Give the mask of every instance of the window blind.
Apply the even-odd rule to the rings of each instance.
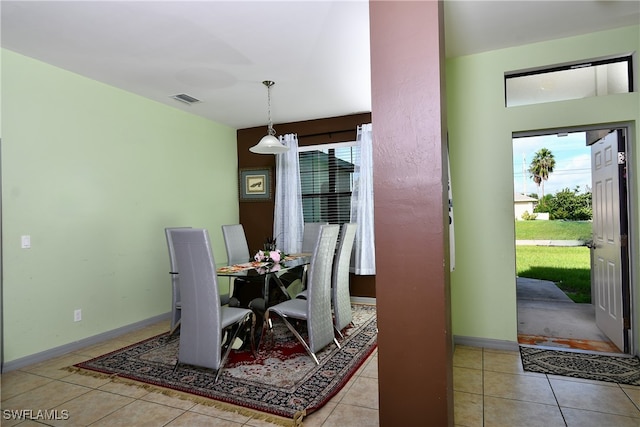
[[[354,169],[356,163],[359,159],[359,147],[353,142],[319,145],[299,148],[300,173],[304,222],[326,222],[336,224],[341,224],[350,221],[351,197],[355,182]]]

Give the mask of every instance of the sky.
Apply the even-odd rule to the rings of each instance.
[[[536,151],[542,148],[546,148],[550,150],[556,161],[554,172],[550,173],[548,179],[544,184],[544,194],[554,194],[566,188],[572,190],[579,185],[579,192],[582,193],[591,188],[590,148],[586,146],[586,136],[584,132],[574,132],[566,136],[548,135],[518,138],[513,139],[513,154],[514,188],[515,192],[524,194],[539,193],[538,187],[527,172]],[[524,159],[524,174],[523,171],[523,157]]]

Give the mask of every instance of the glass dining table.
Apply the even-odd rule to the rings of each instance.
[[[262,293],[266,308],[269,304],[269,282],[273,279],[287,299],[291,298],[284,283],[279,276],[297,267],[305,267],[310,263],[311,257],[309,254],[295,254],[285,256],[283,260],[276,264],[256,261],[249,261],[245,263],[230,265],[220,264],[216,265],[216,271],[218,276],[227,277],[233,277],[251,279],[255,279],[249,281],[260,281],[256,278],[264,278]]]

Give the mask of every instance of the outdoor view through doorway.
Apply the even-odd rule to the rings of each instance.
[[[591,147],[587,145],[587,131],[559,132],[533,136],[513,136],[514,203],[518,320],[518,339],[520,343],[598,351],[621,352],[623,346],[615,346],[596,324],[592,287],[592,255],[591,248],[593,216]]]

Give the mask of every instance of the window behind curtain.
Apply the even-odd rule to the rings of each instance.
[[[359,147],[353,142],[344,142],[346,143],[327,144],[303,147],[299,147],[300,174],[304,220],[306,222],[327,222],[337,224],[350,222],[351,194],[354,187],[354,165],[359,156]]]

